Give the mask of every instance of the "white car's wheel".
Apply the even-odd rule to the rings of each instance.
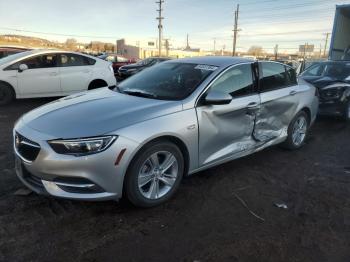
[[[5,84],[0,83],[0,106],[8,104],[13,101],[15,97],[13,89],[9,86]]]

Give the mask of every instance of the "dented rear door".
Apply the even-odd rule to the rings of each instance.
[[[296,81],[295,72],[292,68],[282,64],[273,62],[259,62],[259,87],[261,104],[260,109],[257,115],[256,123],[254,131],[254,137],[257,141],[266,142],[276,138],[286,136],[288,127],[289,124],[297,112],[300,95],[299,89]]]

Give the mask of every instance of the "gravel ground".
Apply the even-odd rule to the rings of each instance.
[[[205,171],[184,179],[179,191],[173,199],[164,205],[150,209],[138,209],[121,202],[79,202],[49,198],[33,194],[26,196],[15,196],[15,191],[23,187],[15,175],[11,131],[16,119],[25,112],[49,101],[45,99],[18,101],[9,106],[0,108],[0,261],[221,261],[350,261],[350,126],[337,119],[323,118],[317,120],[306,144],[301,150],[289,152],[276,146],[255,154]],[[261,217],[264,221],[252,215],[237,197],[245,202],[251,211]],[[278,208],[273,203],[285,203],[289,209]]]

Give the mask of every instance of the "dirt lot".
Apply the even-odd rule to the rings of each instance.
[[[184,180],[176,197],[162,206],[145,210],[133,208],[123,203],[109,202],[77,202],[48,198],[34,194],[27,196],[15,196],[14,192],[23,187],[16,177],[13,169],[14,163],[13,159],[11,131],[15,121],[20,115],[48,101],[49,100],[24,100],[0,109],[0,261],[205,261],[350,261],[350,126],[331,118],[320,118],[315,125],[305,147],[298,151],[290,152],[274,147],[252,155],[197,174]],[[245,201],[250,209],[266,221],[261,221],[252,215],[235,196],[235,194]],[[289,209],[278,208],[273,203],[286,203]]]

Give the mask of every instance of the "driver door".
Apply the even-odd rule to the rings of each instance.
[[[20,64],[26,64],[28,67],[28,69],[24,71],[17,71],[17,81],[20,92],[22,97],[41,96],[52,96],[61,95],[60,79],[59,72],[57,65],[57,54],[44,54],[42,55],[34,56],[21,61],[17,63],[18,68]]]
[[[233,66],[220,75],[213,83],[207,92],[216,91],[230,94],[233,98],[229,104],[219,105],[208,105],[199,103],[196,109],[198,119],[199,131],[199,165],[203,166],[219,160],[227,158],[252,148],[255,144],[252,135],[254,130],[256,114],[260,106],[260,97],[256,89],[256,78],[254,69],[256,65],[252,63],[247,63]]]

